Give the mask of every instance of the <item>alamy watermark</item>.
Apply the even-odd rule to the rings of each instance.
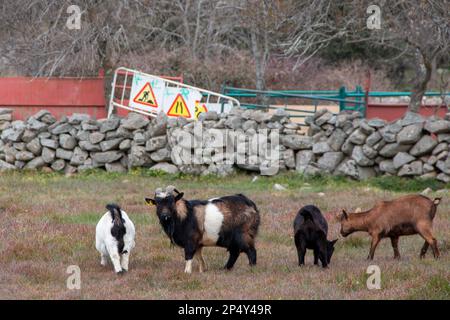
[[[377,30],[381,29],[381,10],[379,6],[377,5],[369,5],[366,11],[367,14],[370,14],[366,21],[366,25],[369,30]]]
[[[66,283],[67,289],[72,290],[80,290],[81,288],[81,270],[79,266],[77,265],[71,265],[67,267],[66,272],[66,273],[70,275],[67,277]]]
[[[367,289],[372,290],[377,290],[381,289],[381,270],[379,266],[375,265],[369,265],[365,273],[370,275],[366,281]]]
[[[81,10],[79,6],[75,5],[71,5],[66,9],[67,14],[71,14],[70,15],[67,19],[66,23],[66,27],[70,30],[80,30],[81,28]]]

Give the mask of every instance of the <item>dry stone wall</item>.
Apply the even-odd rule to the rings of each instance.
[[[94,119],[85,114],[76,114],[58,120],[44,109],[25,121],[13,120],[11,110],[0,107],[0,170],[27,169],[41,169],[47,171],[58,171],[70,174],[88,169],[101,168],[111,172],[124,172],[135,167],[145,167],[170,173],[211,174],[225,176],[239,169],[266,175],[272,175],[287,170],[295,170],[306,175],[320,174],[324,173],[348,176],[355,179],[363,179],[382,174],[412,177],[435,178],[445,182],[450,182],[450,161],[448,157],[450,138],[450,117],[441,118],[425,118],[413,113],[407,113],[402,119],[389,123],[379,119],[363,120],[358,112],[334,114],[324,109],[305,120],[309,127],[306,135],[301,132],[298,124],[291,122],[282,109],[272,114],[261,111],[234,109],[228,114],[219,114],[212,112],[202,114],[199,121],[191,121],[181,118],[168,118],[162,114],[153,119],[131,112],[126,118]]]

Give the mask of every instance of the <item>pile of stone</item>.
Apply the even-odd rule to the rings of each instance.
[[[58,120],[46,110],[42,110],[25,121],[12,121],[11,110],[5,109],[0,109],[0,169],[38,169],[42,168],[48,171],[62,171],[69,174],[88,169],[97,168],[103,168],[111,172],[123,172],[134,167],[153,167],[167,158],[161,158],[160,154],[166,152],[166,142],[156,146],[151,143],[157,138],[167,142],[166,131],[167,119],[163,117],[150,121],[147,117],[131,112],[127,118],[112,117],[108,119],[95,120],[86,114],[75,114]],[[168,169],[178,171],[175,166],[169,165]]]
[[[446,182],[450,182],[450,159],[448,158],[450,137],[450,113],[443,119],[436,117],[425,118],[418,114],[407,112],[404,117],[396,121],[388,123],[380,119],[363,120],[358,112],[334,115],[326,110],[322,110],[306,120],[310,127],[308,133],[312,140],[313,148],[297,153],[297,168],[304,173],[328,172],[334,174],[349,176],[356,179],[364,179],[372,176],[385,174],[392,175],[428,178],[434,178]]]
[[[280,109],[273,113],[235,108],[226,114],[208,112],[201,114],[199,121],[189,121],[183,118],[168,118],[163,114],[151,119],[136,113],[131,113],[125,118],[114,117],[96,120],[85,114],[75,114],[58,120],[46,110],[42,110],[25,121],[13,120],[11,109],[0,108],[0,169],[39,169],[69,173],[95,168],[102,168],[112,172],[124,172],[135,167],[145,167],[176,173],[229,175],[238,168],[266,175],[272,175],[287,170],[295,170],[307,175],[322,173],[348,176],[357,179],[364,179],[378,175],[394,175],[410,177],[434,178],[446,182],[450,182],[450,160],[448,156],[450,139],[450,113],[443,119],[435,117],[426,118],[414,113],[407,113],[402,119],[389,123],[380,119],[364,120],[358,112],[345,112],[335,115],[325,109],[306,119],[308,134],[303,134],[299,124],[291,122],[286,112]]]

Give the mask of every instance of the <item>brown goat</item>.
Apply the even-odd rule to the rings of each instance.
[[[371,246],[368,259],[373,260],[375,250],[380,240],[389,236],[394,252],[394,258],[400,258],[398,247],[399,236],[419,234],[425,241],[420,253],[422,259],[431,245],[435,259],[439,257],[439,251],[437,246],[437,242],[432,233],[432,222],[436,213],[437,206],[440,202],[441,198],[436,198],[433,200],[421,195],[407,195],[391,201],[383,201],[377,204],[371,209],[365,212],[349,214],[343,209],[343,214],[340,218],[341,226],[341,234],[345,237],[354,232],[359,231],[364,231],[369,233],[372,238]]]

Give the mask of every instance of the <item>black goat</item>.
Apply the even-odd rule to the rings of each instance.
[[[328,225],[326,220],[323,216],[318,208],[312,205],[307,205],[299,210],[294,221],[294,233],[295,243],[297,250],[299,262],[299,265],[304,265],[305,259],[306,249],[312,249],[314,253],[314,264],[317,265],[319,259],[323,266],[325,269],[330,262],[334,250],[334,245],[337,240],[327,241]]]

